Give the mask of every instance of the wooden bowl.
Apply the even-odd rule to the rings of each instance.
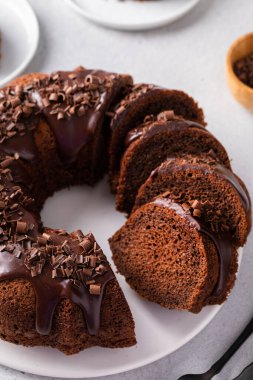
[[[253,33],[249,33],[239,38],[233,43],[228,52],[226,60],[226,71],[228,84],[233,95],[243,106],[252,111],[253,111],[253,89],[242,82],[235,74],[233,68],[234,63],[238,60],[248,55],[253,52]]]

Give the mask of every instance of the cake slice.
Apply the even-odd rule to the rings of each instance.
[[[185,309],[194,312],[199,312],[203,306],[211,303],[218,304],[225,300],[234,283],[237,267],[237,253],[228,234],[224,233],[219,236],[208,229],[182,208],[179,204],[175,203],[165,196],[160,196],[153,201],[138,208],[129,218],[121,229],[115,233],[109,241],[113,255],[113,259],[120,273],[125,276],[127,283],[144,298],[157,303],[166,308],[181,310]]]
[[[130,213],[134,204],[139,187],[144,183],[154,169],[170,156],[173,156],[189,154],[196,155],[209,152],[216,157],[223,164],[229,168],[230,164],[229,159],[224,147],[221,144],[213,135],[200,125],[196,123],[176,117],[172,111],[168,117],[168,112],[160,114],[157,121],[147,123],[134,130],[130,131],[125,141],[126,149],[121,162],[120,174],[116,194],[116,206],[117,210]]]
[[[136,209],[142,205],[149,202],[160,194],[167,192],[174,201],[182,204],[186,209],[193,206],[194,214],[206,223],[212,230],[217,231],[228,230],[233,237],[234,241],[237,246],[242,246],[244,245],[251,226],[251,207],[249,195],[243,182],[230,170],[221,165],[213,158],[207,155],[203,155],[196,156],[186,156],[174,158],[169,158],[153,171],[147,180],[140,188],[136,197],[134,209]]]
[[[114,115],[111,122],[111,139],[109,153],[109,178],[112,191],[115,192],[120,168],[120,161],[125,149],[125,145],[124,144],[127,133],[141,124],[146,120],[155,116],[161,112],[167,110],[173,110],[177,115],[181,115],[185,118],[199,123],[205,126],[203,111],[194,100],[194,99],[182,91],[165,89],[154,85],[144,84],[138,84],[133,87],[131,92],[118,104],[114,111]]]
[[[78,239],[82,236],[82,242],[92,247],[90,251],[79,255],[74,258],[72,254],[66,255],[67,249],[74,251],[77,247],[77,235],[73,233],[69,235],[62,231],[47,230],[38,238],[41,243],[46,235],[51,241],[46,247],[48,251],[55,251],[45,265],[43,262],[43,271],[40,275],[37,270],[41,262],[41,256],[34,255],[30,261],[32,253],[26,253],[25,259],[15,257],[13,253],[8,251],[8,247],[0,253],[1,274],[0,279],[0,297],[1,301],[0,316],[0,337],[6,341],[27,346],[50,346],[56,348],[67,355],[73,354],[92,346],[98,346],[112,348],[127,347],[136,344],[134,329],[134,322],[129,307],[109,264],[98,245],[93,252],[95,241],[91,234],[84,236],[78,233]],[[90,257],[94,262],[79,264],[82,258]],[[73,266],[67,265],[72,259],[74,262]],[[41,245],[35,248],[42,252]],[[4,270],[8,265],[8,272]],[[28,270],[26,265],[30,265]]]
[[[39,345],[55,347],[68,355],[75,353],[92,346],[111,347],[127,347],[136,343],[134,328],[134,323],[129,307],[109,264],[101,249],[92,234],[83,235],[81,231],[76,231],[70,234],[63,230],[54,230],[43,227],[38,213],[31,205],[33,200],[29,199],[29,189],[22,185],[26,179],[25,174],[18,165],[20,160],[18,156],[8,156],[0,158],[0,296],[1,303],[0,314],[0,337],[7,341],[28,346],[35,346]]]

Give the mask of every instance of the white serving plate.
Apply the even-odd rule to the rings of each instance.
[[[39,347],[27,348],[0,341],[0,364],[33,374],[56,377],[75,378],[92,377],[115,374],[146,365],[171,353],[192,339],[214,318],[222,306],[209,306],[197,315],[186,312],[173,311],[165,309],[153,303],[144,300],[131,290],[121,275],[116,275],[128,301],[136,323],[137,345],[131,348],[121,349],[92,348],[75,355],[67,357],[55,349]],[[46,225],[52,227],[64,228],[70,231],[80,228],[86,233],[92,230],[111,263],[111,254],[107,240],[124,222],[124,216],[115,211],[113,196],[109,192],[109,187],[106,181],[103,181],[93,188],[87,186],[77,187],[59,192],[54,197],[49,198],[42,213],[43,220]]]
[[[37,49],[39,38],[39,28],[37,19],[29,3],[25,0],[0,0],[0,30],[2,39],[1,48],[0,71],[0,87],[4,86],[4,85],[23,72],[32,59]]]
[[[124,30],[142,30],[151,29],[163,26],[172,22],[182,17],[195,7],[200,0],[172,0],[140,1],[127,0],[123,1],[117,0],[66,0],[67,4],[79,14],[96,23],[110,28]]]

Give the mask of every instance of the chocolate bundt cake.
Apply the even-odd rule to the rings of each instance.
[[[125,142],[126,149],[122,158],[121,166],[116,195],[116,208],[120,211],[130,213],[134,204],[139,187],[144,183],[154,169],[170,156],[190,154],[196,155],[203,153],[210,152],[215,155],[220,162],[230,168],[228,156],[224,148],[216,138],[200,124],[179,118],[174,115],[173,111],[168,111],[158,115],[157,120],[146,123],[128,133]]]
[[[104,128],[106,128],[106,114],[115,101],[127,91],[132,81],[130,77],[79,68],[72,72],[58,72],[51,75],[35,74],[19,78],[9,86],[0,91],[0,283],[1,315],[0,336],[7,341],[28,346],[43,345],[55,347],[67,354],[76,353],[85,348],[96,345],[104,347],[127,347],[135,344],[134,322],[129,307],[107,260],[92,234],[84,236],[81,231],[70,233],[43,227],[39,213],[45,199],[56,190],[75,183],[93,184],[103,173],[104,167],[102,158],[106,153],[106,146],[104,140]]]
[[[194,215],[201,218],[214,231],[219,232],[223,230],[229,231],[237,246],[244,246],[251,224],[251,208],[249,196],[243,182],[230,170],[222,165],[213,158],[207,155],[202,155],[196,156],[186,156],[168,159],[155,169],[146,181],[140,188],[136,197],[134,209],[138,208],[143,204],[150,202],[152,199],[165,192],[176,202],[182,204],[184,208],[189,209],[193,205],[194,211]]]
[[[185,211],[181,206],[165,196],[160,196],[153,201],[138,208],[129,218],[121,229],[115,233],[109,241],[115,263],[120,273],[124,275],[130,286],[145,298],[166,307],[180,310],[185,309],[194,312],[199,312],[205,304],[222,303],[226,298],[233,285],[237,268],[237,252],[227,232],[223,232],[220,236],[208,229],[192,216],[189,211]]]
[[[125,139],[128,132],[137,127],[150,117],[154,116],[166,110],[173,110],[177,115],[181,115],[185,118],[199,123],[205,125],[203,110],[199,108],[197,103],[188,95],[181,91],[164,89],[154,85],[144,84],[134,85],[131,92],[127,94],[125,98],[116,106],[111,123],[111,137],[109,153],[109,178],[112,191],[115,192],[116,190],[120,168],[120,161],[125,149]]]
[[[135,290],[147,299],[166,307],[199,312],[204,305],[221,303],[225,300],[233,285],[237,268],[237,247],[245,243],[250,227],[251,207],[247,191],[241,180],[230,171],[230,162],[224,147],[205,127],[203,112],[192,98],[180,91],[163,89],[152,85],[134,85],[131,76],[109,73],[99,70],[88,70],[80,67],[71,72],[61,71],[51,74],[29,74],[17,79],[0,91],[0,337],[7,341],[28,346],[41,345],[55,347],[69,355],[91,346],[112,347],[127,347],[136,344],[133,320],[130,309],[108,262],[92,233],[84,234],[79,230],[71,233],[43,226],[39,213],[47,197],[63,187],[79,184],[93,185],[103,176],[108,166],[111,187],[116,193],[117,209],[130,213],[135,208],[126,223],[110,240],[114,260],[119,270]]]

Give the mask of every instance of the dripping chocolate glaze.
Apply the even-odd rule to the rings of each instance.
[[[237,178],[232,171],[228,169],[223,166],[218,164],[214,167],[214,171],[219,175],[227,180],[236,190],[240,196],[242,201],[243,206],[245,210],[249,217],[250,217],[250,212],[251,204],[249,196],[241,185]]]
[[[29,128],[32,123],[36,126],[38,122],[37,117],[31,122],[25,122],[24,124],[25,128],[24,135],[16,135],[12,137],[7,139],[0,144],[0,153],[3,153],[7,155],[12,155],[18,152],[20,157],[21,158],[27,161],[35,161],[38,156],[38,151],[33,137],[34,131]]]
[[[0,280],[14,280],[21,278],[30,282],[34,290],[36,298],[36,329],[39,334],[44,335],[48,335],[51,331],[54,312],[56,307],[62,299],[68,299],[81,308],[87,325],[87,330],[91,335],[95,335],[98,333],[100,325],[100,311],[105,287],[108,282],[114,278],[114,276],[111,269],[103,275],[103,279],[98,281],[101,286],[101,291],[99,295],[91,295],[86,287],[83,283],[79,283],[79,287],[75,286],[71,280],[67,279],[60,280],[51,277],[51,271],[45,268],[43,274],[33,277],[31,276],[31,272],[26,267],[23,260],[17,258],[12,254],[5,252],[1,252],[0,257]]]
[[[42,110],[46,119],[53,131],[57,142],[60,154],[63,160],[68,163],[74,162],[82,148],[94,138],[95,133],[102,123],[106,111],[110,104],[111,100],[113,87],[100,94],[99,104],[99,108],[95,109],[91,108],[82,116],[72,115],[71,118],[57,119],[57,114],[51,114],[52,109],[50,106]],[[106,79],[106,73],[101,71],[96,71],[86,70],[77,72],[76,82],[84,82],[86,75],[93,75],[102,79]],[[57,72],[61,81],[67,81],[68,79],[69,72]]]
[[[21,108],[17,111],[23,115],[19,120],[8,119],[8,114],[16,112],[15,105],[10,109],[2,109],[1,128],[6,128],[7,133],[1,140],[0,151],[4,156],[19,153],[19,157],[27,161],[37,160],[38,153],[34,137],[34,132],[40,119],[44,117],[48,122],[55,136],[58,148],[65,162],[73,162],[84,145],[92,140],[96,131],[101,125],[106,112],[114,99],[122,89],[131,84],[131,78],[127,76],[120,76],[104,72],[79,69],[74,72],[74,78],[71,72],[58,72],[53,75],[64,82],[68,78],[69,83],[73,83],[72,79],[83,82],[88,75],[101,79],[104,86],[99,94],[97,107],[91,107],[82,115],[73,114],[68,118],[58,118],[56,114],[51,114],[54,103],[43,104],[43,88],[48,84],[49,76],[22,89],[22,101],[30,108],[24,115]],[[79,281],[78,286],[69,278],[53,278],[49,263],[43,267],[43,273],[37,276],[32,276],[31,272],[26,266],[23,257],[19,258],[7,251],[3,251],[1,246],[0,261],[0,280],[14,280],[18,278],[22,278],[30,282],[34,288],[36,299],[36,329],[41,334],[49,334],[50,332],[55,308],[62,299],[69,299],[80,307],[84,315],[89,333],[94,334],[98,333],[100,322],[100,309],[105,287],[108,282],[115,278],[105,258],[106,272],[96,278],[95,284],[100,286],[100,294],[91,294],[87,285]],[[12,162],[11,166],[14,182],[5,182],[1,176],[1,184],[4,188],[8,193],[16,183],[20,183],[27,186],[27,173],[16,162]],[[19,209],[22,213],[22,218],[14,213],[10,219],[30,223],[36,227],[30,237],[35,243],[38,233],[39,214],[34,220],[34,216],[19,205]],[[16,98],[16,88],[5,89],[1,94],[1,100],[10,95],[10,100],[15,103]],[[15,230],[11,235],[16,239]],[[5,108],[4,102],[0,107]],[[7,117],[3,116],[5,111]],[[43,232],[41,225],[40,231]],[[64,106],[64,102],[60,105]]]
[[[130,131],[127,135],[125,141],[125,146],[127,147],[134,141],[142,137],[144,134],[149,133],[153,133],[160,132],[164,130],[168,130],[175,131],[179,129],[179,130],[190,128],[195,128],[200,129],[210,134],[210,132],[206,130],[206,128],[202,125],[196,122],[191,121],[180,118],[176,118],[174,119],[165,121],[165,120],[158,121],[154,120],[153,122],[146,123],[141,125],[138,127],[131,130]]]
[[[43,108],[43,113],[55,136],[60,154],[63,160],[67,163],[71,163],[75,161],[79,153],[85,145],[93,140],[97,131],[100,130],[106,114],[114,100],[123,89],[132,83],[130,76],[112,74],[99,70],[79,70],[74,72],[76,75],[75,82],[82,85],[87,77],[88,76],[93,76],[104,82],[104,87],[103,91],[99,93],[99,97],[97,105],[89,105],[89,109],[82,115],[75,114],[68,118],[58,119],[57,114],[51,114],[52,108],[51,106]],[[59,81],[63,83],[68,81],[71,74],[70,72],[59,71],[54,74],[59,76]],[[35,96],[38,100],[41,95],[37,93]],[[64,108],[64,101],[61,107]]]
[[[217,298],[221,296],[225,292],[232,256],[232,241],[230,235],[226,232],[222,232],[219,236],[194,218],[192,217],[190,213],[185,212],[183,208],[178,204],[173,202],[168,198],[158,198],[154,200],[154,204],[164,207],[168,208],[176,212],[176,214],[183,218],[187,219],[191,226],[192,226],[202,233],[209,237],[213,242],[217,250],[219,261],[219,271],[218,280],[213,291],[211,295],[212,297]]]
[[[39,334],[46,335],[50,334],[55,309],[61,300],[68,299],[81,308],[87,327],[88,332],[92,335],[98,334],[100,323],[100,318],[101,304],[103,297],[106,284],[115,277],[107,261],[100,248],[96,242],[96,250],[100,251],[106,271],[95,278],[95,284],[100,286],[99,294],[91,294],[87,285],[81,281],[76,282],[71,278],[52,278],[52,271],[53,268],[48,257],[41,274],[33,276],[31,271],[27,266],[24,248],[19,242],[19,238],[25,239],[32,243],[38,243],[38,236],[45,231],[49,231],[42,228],[39,216],[27,210],[23,205],[23,201],[21,199],[18,209],[14,212],[5,211],[1,216],[0,225],[2,231],[0,237],[4,236],[8,236],[8,240],[0,239],[0,281],[22,279],[24,279],[31,283],[35,293],[36,307],[36,329]],[[74,255],[80,255],[81,251],[79,239],[72,239],[70,235],[59,236],[56,231],[52,230],[50,234],[50,246],[55,245],[61,247],[64,242],[68,242]],[[6,175],[1,174],[1,188],[0,193],[11,194],[15,183],[11,182]],[[32,226],[32,229],[21,235],[14,230],[12,228],[17,220],[23,222],[28,226]],[[8,245],[14,245],[16,250],[22,253],[20,257],[15,255],[15,251],[11,252],[8,251]],[[16,201],[9,198],[8,210]],[[96,240],[92,235],[92,242]],[[88,277],[88,280],[93,279],[93,277]]]
[[[12,120],[11,123],[23,125],[22,134],[15,131],[16,135],[5,140],[1,144],[0,151],[10,155],[18,151],[22,159],[29,160],[37,159],[37,151],[34,139],[34,134],[33,130],[36,129],[38,121],[41,117],[45,118],[54,133],[60,155],[62,159],[65,163],[73,163],[77,158],[79,153],[85,145],[93,140],[97,131],[101,128],[106,113],[119,93],[132,84],[132,80],[130,76],[124,75],[113,74],[98,70],[87,70],[79,67],[77,71],[69,72],[59,71],[36,82],[24,87],[23,95],[24,99],[20,107],[27,102],[31,104],[32,108],[31,114],[21,118],[18,122]],[[87,103],[82,113],[74,112],[67,117],[65,110],[68,105],[64,100],[66,97],[66,86],[73,87],[80,85],[79,89],[73,90],[73,97],[76,90],[79,95],[87,96]],[[60,91],[58,99],[62,96],[62,100],[58,105],[62,113],[62,117],[59,117],[59,112],[55,112],[55,106],[57,102],[51,101],[46,105],[42,101],[49,97],[50,93],[46,92],[46,88],[51,86],[53,93],[55,83],[59,86],[57,91]],[[98,82],[100,91],[95,88],[91,89],[85,87],[85,81],[88,76]],[[9,89],[13,91],[12,100],[15,96],[15,88],[11,87],[4,90],[6,97]],[[97,95],[97,101],[94,103],[94,98],[90,97],[90,93]],[[78,102],[77,108],[83,104]],[[2,111],[8,114],[10,110]]]
[[[100,294],[96,295],[90,294],[86,285],[81,282],[76,286],[71,279],[62,279],[52,278],[49,264],[43,269],[43,273],[32,278],[31,272],[25,265],[23,258],[17,258],[13,254],[3,251],[0,255],[0,281],[9,280],[24,279],[30,282],[34,289],[36,301],[36,329],[39,334],[43,335],[47,335],[51,332],[53,318],[55,309],[61,300],[68,299],[81,308],[87,327],[88,332],[92,335],[97,335],[100,325],[100,317],[101,305],[105,288],[107,283],[114,278],[111,268],[107,264],[107,272],[105,273],[96,280],[96,284],[101,285]],[[57,244],[59,244],[60,238],[63,242],[66,237],[58,237]]]

